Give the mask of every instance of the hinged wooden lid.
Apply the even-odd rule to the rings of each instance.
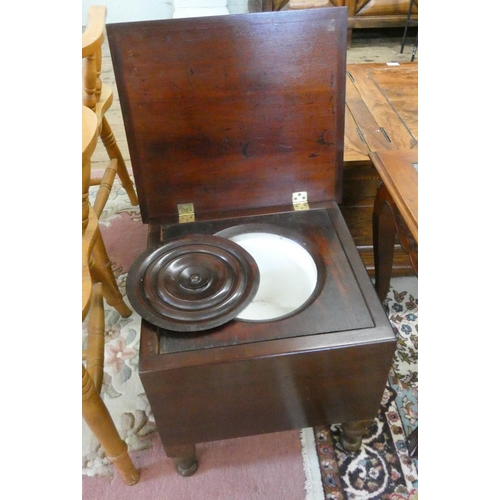
[[[196,214],[219,213],[278,206],[291,207],[291,193],[307,190],[309,202],[340,201],[344,135],[347,8],[332,8],[113,24],[107,25],[107,30],[142,215],[144,222],[160,221],[167,217],[178,216],[178,204],[195,203]]]

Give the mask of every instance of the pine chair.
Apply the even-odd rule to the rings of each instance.
[[[87,362],[82,364],[82,412],[84,420],[103,447],[107,456],[114,465],[124,480],[129,485],[137,484],[139,475],[128,453],[127,445],[120,437],[107,408],[100,396],[103,377],[104,349],[104,312],[101,282],[93,284],[88,268],[85,263],[82,267],[83,274],[82,278],[83,288],[82,320],[89,315],[87,347],[83,354],[83,359]],[[84,241],[84,247],[88,243]]]
[[[89,260],[89,271],[93,281],[102,283],[104,297],[110,306],[114,307],[122,317],[129,317],[132,312],[124,301],[111,268],[111,264],[99,228],[97,215],[89,202],[89,193],[91,162],[91,158],[97,142],[99,122],[95,113],[82,105],[82,236],[85,241],[87,240]]]
[[[99,135],[105,148],[110,161],[102,177],[91,178],[91,185],[98,185],[99,189],[93,206],[97,216],[100,216],[105,205],[115,178],[117,174],[133,206],[138,204],[136,192],[121,152],[105,114],[113,102],[113,95],[111,87],[102,83],[101,78],[102,45],[105,38],[105,23],[107,10],[105,6],[90,6],[88,13],[87,25],[82,36],[83,82],[83,105],[89,108],[95,112],[99,121]]]
[[[104,351],[104,322],[103,289],[113,290],[113,298],[116,298],[116,291],[120,297],[118,305],[122,314],[130,315],[130,311],[123,302],[115,282],[109,278],[111,270],[107,263],[95,211],[85,201],[84,195],[82,234],[82,321],[88,316],[88,328],[87,349],[83,353],[82,374],[82,411],[83,417],[90,429],[102,445],[108,458],[112,461],[126,483],[132,485],[138,482],[139,475],[129,456],[126,443],[120,438],[109,412],[100,396],[103,377]],[[88,165],[97,141],[98,131],[98,120],[95,114],[87,108],[83,107],[82,114],[82,161]],[[106,287],[95,279],[96,274],[107,283]],[[100,251],[96,253],[96,244]]]
[[[107,408],[100,396],[103,377],[104,347],[104,312],[101,282],[93,284],[85,264],[82,268],[83,272],[83,289],[82,320],[89,315],[87,347],[83,354],[83,358],[86,363],[82,363],[82,414],[85,421],[104,449],[107,456],[114,465],[124,480],[129,485],[137,484],[139,475],[128,453],[127,445],[120,437]]]

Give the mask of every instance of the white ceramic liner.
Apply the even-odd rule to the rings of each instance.
[[[236,317],[241,320],[263,321],[275,319],[289,314],[302,306],[309,298],[316,287],[318,276],[317,267],[309,252],[298,243],[288,238],[275,234],[263,232],[251,232],[233,236],[228,238],[243,247],[255,260],[259,268],[260,276],[260,285],[254,300]]]

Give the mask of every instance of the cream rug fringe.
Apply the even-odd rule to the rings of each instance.
[[[302,453],[303,465],[306,478],[305,484],[306,496],[305,500],[324,500],[324,494],[318,457],[316,452],[316,448],[314,432],[312,428],[305,428],[300,431],[300,436],[302,447]]]

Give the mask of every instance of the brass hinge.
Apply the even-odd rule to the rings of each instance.
[[[292,200],[293,206],[295,211],[304,210],[309,210],[309,208],[307,196],[307,192],[303,191],[305,192],[297,192],[293,193]]]
[[[184,204],[179,204],[177,205],[179,217],[179,223],[193,222],[195,221],[195,217],[194,206],[192,203],[188,203]]]

